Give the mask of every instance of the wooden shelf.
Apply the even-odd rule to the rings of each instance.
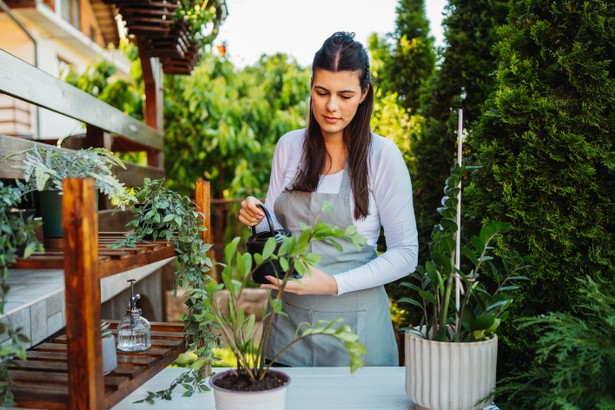
[[[98,259],[100,276],[103,277],[109,276],[135,268],[176,256],[172,243],[162,240],[138,243],[136,247],[130,248],[110,249],[109,245],[118,241],[124,238],[123,233],[117,232],[100,232],[98,236]],[[48,249],[43,252],[37,252],[26,259],[19,259],[13,267],[24,269],[64,269],[64,251],[61,249]]]
[[[24,408],[53,409],[68,409],[69,396],[67,350],[67,335],[62,334],[47,342],[42,343],[27,351],[27,361],[18,360],[9,369],[10,374],[16,382],[16,386],[13,390],[18,406]],[[118,351],[118,368],[104,376],[104,396],[105,408],[110,408],[174,361],[179,354],[185,351],[183,323],[173,323],[151,322],[152,338],[152,347],[145,352],[131,353]],[[117,339],[117,321],[109,320],[110,326]]]

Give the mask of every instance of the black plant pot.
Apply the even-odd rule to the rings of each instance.
[[[45,190],[43,191],[38,191],[40,212],[43,223],[44,246],[48,249],[63,249],[63,232],[62,209],[63,196],[61,190]],[[97,199],[95,203],[96,208],[98,211],[98,199],[101,194],[97,191]]]
[[[41,215],[43,223],[43,232],[45,248],[52,249],[63,248],[62,211],[62,195],[60,190],[45,190],[39,192]]]
[[[256,233],[255,228],[252,227],[253,235],[246,240],[246,250],[253,256],[257,253],[262,254],[265,244],[269,238],[275,238],[276,244],[274,254],[279,250],[285,238],[292,235],[289,231],[284,229],[274,230],[272,219],[267,209],[263,206],[259,205],[265,214],[270,229],[267,231]],[[252,280],[257,283],[264,284],[270,283],[264,276],[272,276],[278,278],[284,277],[285,273],[280,264],[277,260],[271,260],[264,263],[255,270],[252,274]],[[253,257],[253,267],[256,262]]]

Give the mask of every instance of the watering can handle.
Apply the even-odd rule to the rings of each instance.
[[[266,218],[268,222],[271,235],[271,236],[275,236],[275,232],[272,220],[270,215],[267,209],[261,204],[257,204],[257,206],[261,208],[265,214]],[[256,235],[255,225],[251,227],[253,235]]]

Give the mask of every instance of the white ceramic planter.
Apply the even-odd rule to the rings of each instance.
[[[419,409],[460,410],[481,409],[487,406],[491,401],[479,402],[495,390],[496,378],[497,352],[497,336],[487,341],[464,343],[456,343],[432,341],[423,339],[410,332],[405,332],[405,343],[406,393]]]
[[[290,378],[286,373],[270,370],[272,372],[284,375],[288,380],[284,385],[272,390],[251,392],[235,391],[222,388],[215,385],[215,380],[222,377],[233,370],[229,370],[217,374],[211,377],[209,382],[214,392],[215,406],[216,410],[284,410],[285,406],[286,390],[290,383]]]
[[[107,374],[114,370],[117,366],[117,355],[115,339],[113,335],[102,338],[102,347],[103,369],[103,374]]]

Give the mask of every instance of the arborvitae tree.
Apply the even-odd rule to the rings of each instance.
[[[464,128],[469,132],[479,113],[481,105],[492,89],[495,82],[496,57],[491,53],[497,37],[496,29],[505,23],[508,9],[506,0],[451,0],[447,8],[448,15],[444,20],[446,45],[442,53],[440,66],[430,85],[429,99],[425,102],[424,109],[426,120],[426,129],[421,139],[412,147],[418,160],[418,170],[414,180],[417,221],[419,228],[420,254],[426,255],[428,243],[432,228],[436,222],[438,215],[435,211],[442,196],[441,187],[448,175],[457,151],[457,109],[462,108],[464,112]]]
[[[429,79],[433,73],[435,65],[434,40],[430,35],[429,22],[426,17],[424,0],[400,0],[397,7],[396,30],[389,36],[392,43],[390,56],[384,60],[384,64],[382,68],[382,74],[378,79],[378,83],[383,91],[384,95],[396,92],[400,103],[404,108],[415,114],[419,112],[425,81]]]
[[[476,154],[476,162],[484,167],[471,189],[466,191],[465,208],[477,217],[510,221],[515,229],[507,238],[521,253],[535,255],[536,270],[532,272],[531,280],[514,304],[514,315],[528,316],[553,311],[568,311],[579,302],[577,276],[613,278],[615,270],[615,3],[610,0],[576,1],[525,0],[511,3],[510,23],[503,30],[497,49],[499,56],[497,87],[485,106],[478,129],[473,133],[470,142]],[[520,330],[511,322],[502,328],[499,363],[503,374],[525,365],[535,340],[526,329]]]
[[[433,48],[434,39],[429,35],[429,23],[426,18],[424,0],[400,0],[397,9],[397,30],[381,38],[372,34],[368,44],[371,55],[372,73],[374,79],[376,102],[372,127],[374,131],[395,141],[402,151],[406,163],[412,176],[416,173],[416,157],[414,153],[413,145],[423,132],[424,120],[420,112],[421,96],[435,68],[435,54]],[[386,287],[393,301],[397,300],[403,293],[398,284],[394,283]],[[386,246],[382,235],[379,242],[379,250],[384,251]],[[405,325],[408,321],[403,317],[395,325]]]

